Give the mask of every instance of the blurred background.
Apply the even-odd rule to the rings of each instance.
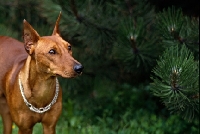
[[[182,1],[174,0],[71,0],[0,0],[0,35],[10,36],[22,41],[22,33],[23,19],[27,20],[41,36],[47,35],[51,35],[57,18],[60,11],[62,11],[60,26],[61,35],[64,39],[72,44],[73,56],[84,65],[84,70],[82,75],[73,79],[67,79],[59,78],[63,91],[63,110],[56,129],[58,134],[195,134],[199,133],[199,72],[198,68],[199,60],[199,0]],[[173,70],[177,62],[170,60],[174,58],[172,53],[178,45],[177,51],[182,50],[178,57],[184,57],[176,61],[182,60],[179,69],[185,67],[187,71],[183,74],[181,71]],[[41,133],[42,127],[39,123],[34,130],[35,134]],[[13,131],[17,134],[17,127],[13,124]],[[2,123],[0,119],[0,133],[2,133]],[[165,69],[161,64],[165,63]],[[191,54],[191,60],[188,58]]]

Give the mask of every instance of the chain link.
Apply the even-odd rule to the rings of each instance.
[[[50,104],[45,107],[38,108],[34,107],[31,103],[28,102],[26,98],[24,93],[24,89],[22,85],[22,83],[19,77],[19,85],[21,94],[23,99],[25,103],[29,108],[30,110],[35,112],[38,113],[43,113],[49,110],[54,103],[56,103],[59,91],[59,83],[57,77],[56,80],[56,90],[55,95],[53,99]]]

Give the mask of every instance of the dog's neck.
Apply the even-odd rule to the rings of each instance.
[[[20,78],[22,82],[24,89],[25,95],[29,101],[29,102],[38,107],[42,107],[46,105],[51,102],[54,96],[56,87],[56,77],[54,76],[52,76],[44,72],[38,72],[38,70],[36,68],[36,62],[34,58],[29,55],[20,73]]]

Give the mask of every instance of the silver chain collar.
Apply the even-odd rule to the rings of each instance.
[[[22,83],[19,77],[19,86],[22,97],[25,103],[29,108],[30,110],[35,112],[38,113],[43,113],[49,110],[51,107],[56,101],[58,96],[59,90],[59,83],[57,77],[56,80],[56,88],[55,95],[53,99],[50,104],[49,104],[45,107],[38,108],[34,107],[31,103],[28,102],[26,98],[24,93],[24,89],[22,85]]]

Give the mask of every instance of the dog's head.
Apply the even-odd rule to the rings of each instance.
[[[24,34],[23,32],[24,45],[25,49],[29,55],[33,58],[34,58],[36,67],[38,72],[42,72],[47,73],[53,76],[55,75],[59,75],[66,78],[70,78],[82,73],[83,67],[79,62],[72,57],[72,47],[69,43],[62,39],[59,32],[59,24],[61,13],[60,13],[55,25],[52,36],[46,36],[40,37],[39,35],[25,19],[24,22]]]

